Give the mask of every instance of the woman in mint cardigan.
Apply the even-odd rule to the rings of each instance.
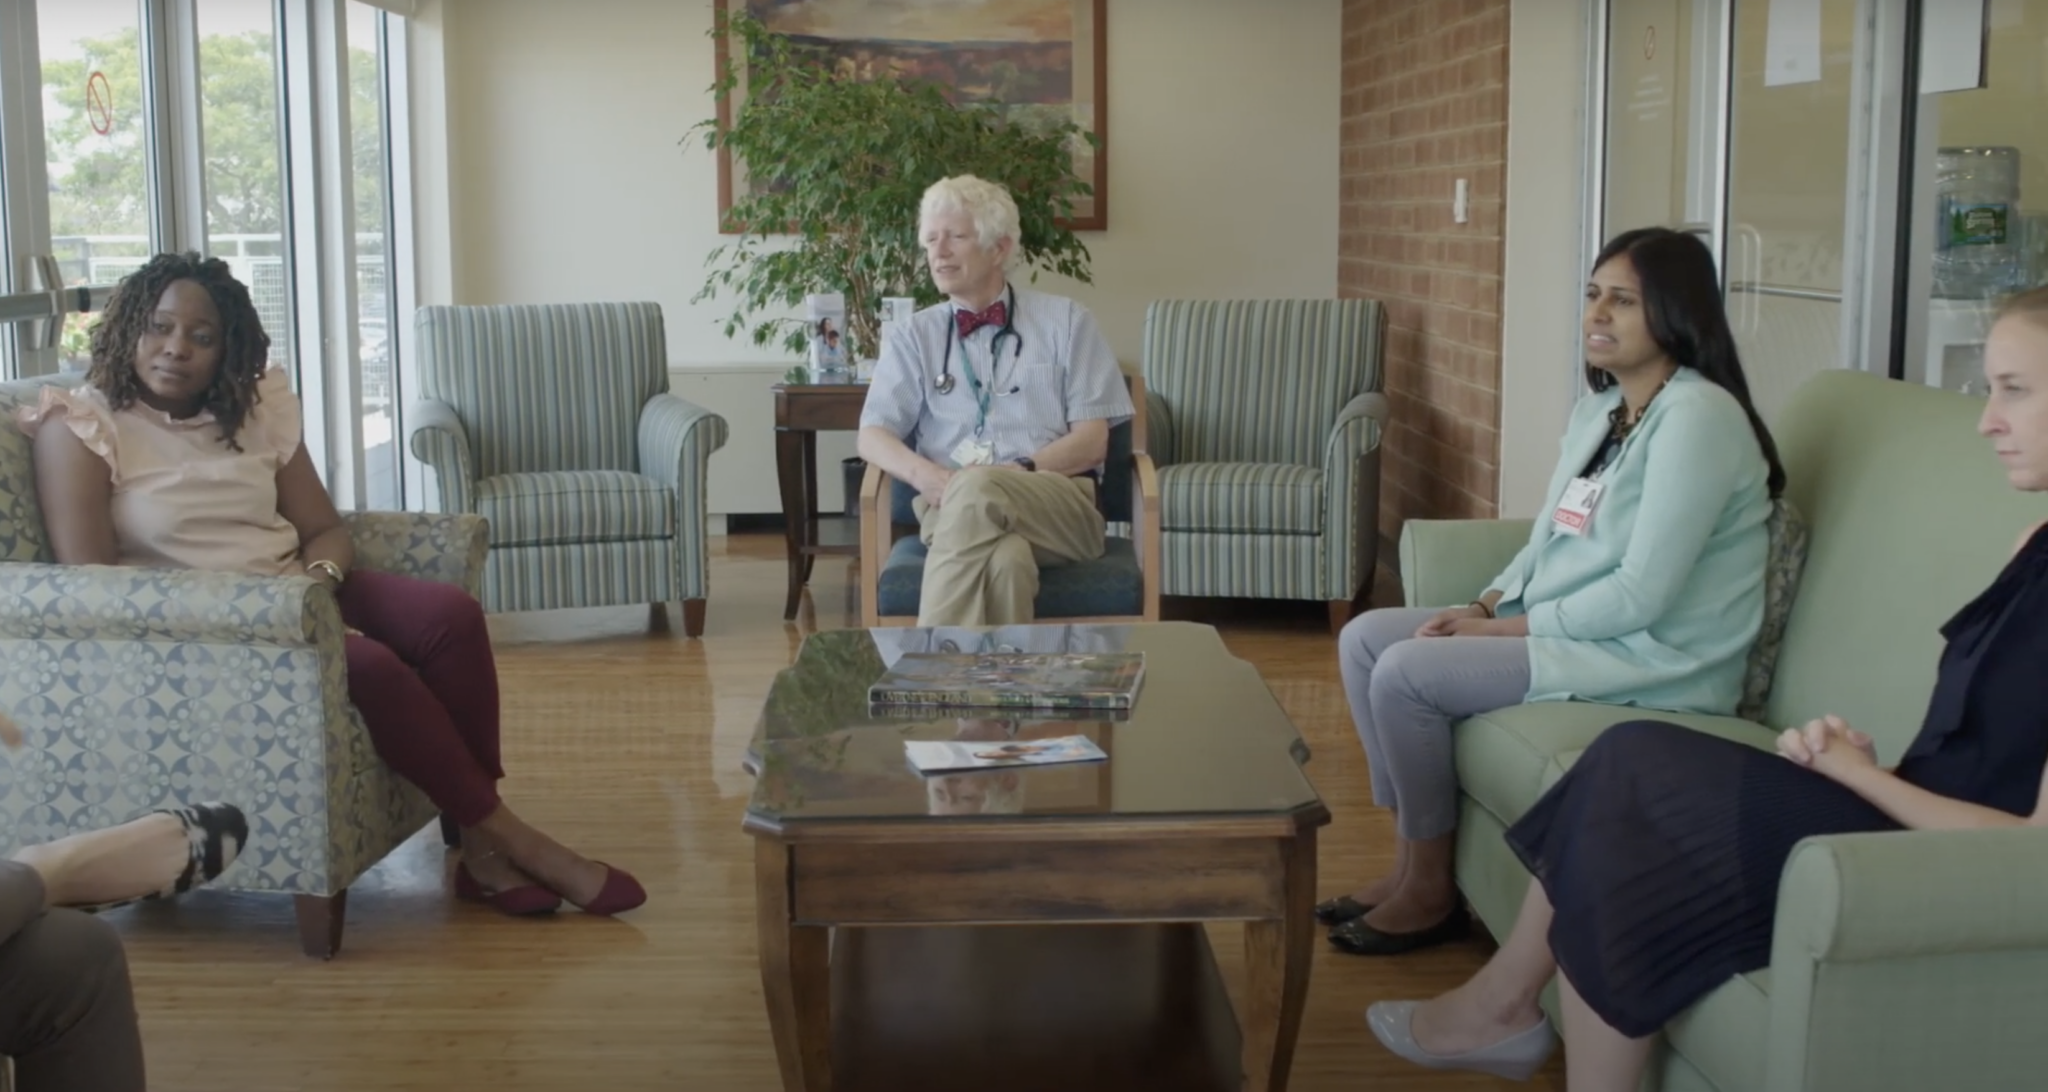
[[[1465,928],[1451,867],[1458,805],[1450,726],[1458,719],[1529,701],[1581,700],[1675,712],[1730,714],[1739,702],[1746,659],[1763,621],[1768,516],[1785,479],[1768,431],[1754,410],[1722,303],[1713,256],[1696,237],[1661,228],[1623,233],[1602,250],[1587,286],[1582,328],[1589,394],[1578,400],[1531,540],[1501,575],[1468,606],[1439,611],[1392,608],[1354,618],[1340,637],[1340,665],[1356,726],[1367,753],[1375,803],[1394,810],[1398,837],[1393,872],[1315,910],[1336,948],[1355,954],[1397,954],[1456,938]]]

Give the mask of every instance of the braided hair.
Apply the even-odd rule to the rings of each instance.
[[[114,411],[125,409],[137,402],[144,388],[136,373],[136,350],[165,291],[176,281],[190,280],[206,290],[220,316],[220,351],[216,371],[200,407],[211,412],[229,449],[239,451],[236,436],[258,402],[257,385],[267,366],[270,341],[246,287],[234,275],[225,261],[192,253],[156,255],[140,269],[119,282],[91,336],[91,362],[86,381],[103,393]]]

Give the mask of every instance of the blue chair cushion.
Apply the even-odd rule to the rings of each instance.
[[[488,520],[492,546],[501,547],[558,545],[674,538],[676,533],[675,492],[654,478],[628,472],[603,470],[518,473],[484,478],[477,483],[476,511]]]
[[[1090,617],[1139,616],[1143,611],[1143,582],[1134,541],[1113,536],[1106,539],[1104,555],[1099,559],[1040,568],[1040,589],[1035,601],[1035,616],[1040,619]],[[877,601],[880,615],[891,617],[914,617],[918,612],[927,547],[913,534],[897,540],[883,564],[878,580]]]
[[[1324,471],[1317,467],[1264,463],[1209,463],[1172,464],[1158,471],[1162,530],[1232,534],[1236,533],[1321,535],[1324,531]]]

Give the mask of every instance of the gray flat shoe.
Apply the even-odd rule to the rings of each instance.
[[[1547,1019],[1486,1047],[1454,1055],[1436,1055],[1421,1048],[1412,1035],[1412,1019],[1419,1002],[1413,1001],[1375,1002],[1365,1013],[1367,1022],[1374,1035],[1390,1051],[1414,1064],[1433,1069],[1478,1071],[1514,1081],[1527,1081],[1541,1069],[1555,1048],[1556,1036]]]

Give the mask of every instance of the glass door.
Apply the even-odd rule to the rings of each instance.
[[[1729,314],[1757,408],[1769,420],[1801,382],[1821,370],[1852,366],[1843,349],[1848,219],[1845,197],[1852,189],[1851,144],[1859,102],[1858,79],[1865,3],[1858,0],[1809,0],[1738,3],[1734,7],[1729,139],[1728,235],[1724,273]]]
[[[1863,185],[1884,151],[1870,136],[1876,117],[1883,0],[1607,0],[1603,36],[1605,63],[1600,241],[1631,228],[1662,225],[1696,233],[1706,240],[1719,261],[1729,315],[1757,406],[1768,419],[1804,379],[1821,369],[1866,366],[1859,330],[1871,202],[1880,198]]]

